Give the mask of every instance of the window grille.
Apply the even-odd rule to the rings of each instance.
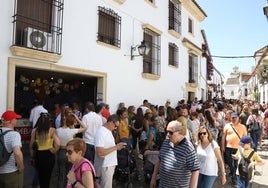
[[[149,54],[144,56],[143,59],[143,73],[148,73],[158,75],[160,75],[161,70],[160,57],[161,50],[160,43],[160,35],[154,32],[147,28],[145,28],[144,31],[144,39],[148,46],[149,46],[150,50]]]
[[[170,0],[169,3],[169,29],[173,30],[179,33],[181,33],[181,5],[179,1],[175,0]]]
[[[198,81],[198,69],[197,56],[193,54],[189,54],[188,58],[189,56],[189,83],[197,83]]]
[[[111,9],[105,9],[104,7],[100,7],[99,5],[98,10],[99,18],[97,40],[103,42],[120,48],[121,46],[121,17]]]
[[[62,34],[63,16],[64,0],[15,0],[14,6],[13,25],[13,45],[18,46],[59,54],[61,54],[62,42]]]
[[[179,52],[177,45],[173,43],[169,43],[169,65],[171,65],[177,67],[178,67],[178,57],[179,59],[178,55],[179,56],[178,50]]]

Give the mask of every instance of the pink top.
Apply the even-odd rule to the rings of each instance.
[[[88,160],[84,158],[79,163],[72,166],[71,171],[74,171],[75,172],[76,180],[80,182],[82,185],[82,176],[83,172],[87,171],[91,171],[95,177],[95,170],[91,162]],[[68,186],[66,187],[68,188]]]

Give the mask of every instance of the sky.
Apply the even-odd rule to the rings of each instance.
[[[268,44],[268,22],[262,8],[268,4],[266,0],[195,0],[207,15],[205,19],[201,24],[201,28],[204,29],[208,43],[209,48],[212,56],[253,56],[256,51],[264,47]],[[255,58],[220,58],[212,57],[214,66],[224,75],[225,79],[229,78],[234,66],[237,66],[241,72],[251,72],[253,66],[255,66]]]

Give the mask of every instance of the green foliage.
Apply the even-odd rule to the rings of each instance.
[[[255,91],[253,94],[253,96],[256,102],[257,100],[258,102],[259,96],[259,92]]]
[[[268,60],[266,60],[259,66],[258,73],[258,78],[260,83],[263,83],[268,80]]]

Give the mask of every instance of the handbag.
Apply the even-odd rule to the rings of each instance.
[[[259,122],[256,121],[254,117],[253,118],[253,122],[248,125],[248,132],[253,132],[259,130],[260,128]]]

